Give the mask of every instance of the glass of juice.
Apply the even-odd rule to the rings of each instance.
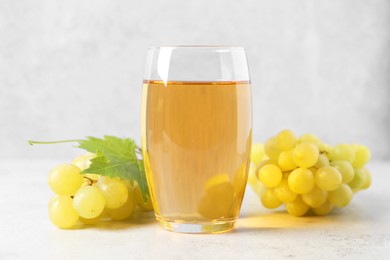
[[[148,48],[143,85],[142,132],[142,148],[148,184],[156,218],[163,228],[171,231],[189,233],[216,233],[228,231],[233,228],[238,216],[245,190],[250,160],[252,132],[251,89],[247,61],[244,48],[238,47],[210,46],[169,46]]]

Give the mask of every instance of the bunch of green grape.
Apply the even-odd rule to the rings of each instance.
[[[365,166],[370,161],[370,151],[366,146],[357,144],[340,144],[333,146],[326,144],[316,136],[312,134],[304,134],[298,138],[291,130],[282,130],[275,136],[268,139],[265,144],[253,144],[251,155],[251,164],[248,182],[259,196],[264,207],[274,209],[284,205],[288,213],[295,216],[302,216],[312,212],[317,215],[328,215],[334,207],[341,208],[348,205],[355,193],[368,188],[371,184],[371,175]]]
[[[107,177],[96,174],[81,174],[81,171],[89,167],[91,158],[94,158],[95,154],[89,153],[82,156],[76,157],[71,164],[60,164],[50,171],[48,181],[49,186],[55,194],[51,199],[49,203],[49,217],[53,224],[60,228],[71,228],[78,224],[95,224],[100,221],[109,220],[124,220],[131,217],[137,206],[143,210],[153,210],[150,198],[146,203],[143,201],[142,194],[137,182],[130,183],[130,181]]]

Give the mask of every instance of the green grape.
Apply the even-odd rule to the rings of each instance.
[[[353,194],[353,193],[351,189],[347,184],[343,183],[340,187],[333,191],[330,191],[328,197],[329,202],[336,206],[337,207],[344,207],[348,205],[352,198]]]
[[[321,189],[316,186],[308,193],[302,195],[302,199],[305,203],[311,207],[318,207],[325,203],[327,199],[328,195],[328,192]]]
[[[353,147],[355,151],[355,157],[352,163],[352,166],[356,168],[361,168],[370,160],[371,156],[370,151],[366,146],[362,145],[356,145],[358,144],[354,145],[353,146]]]
[[[312,208],[312,210],[316,215],[323,216],[329,214],[333,209],[333,205],[328,201],[327,200],[324,204],[318,207],[314,208]]]
[[[134,181],[133,186],[134,193],[137,203],[137,205],[145,211],[152,211],[153,209],[153,205],[150,195],[148,198],[147,196],[147,201],[145,202],[143,197],[142,192],[137,181]]]
[[[264,149],[264,145],[259,143],[254,143],[253,145],[252,143],[251,154],[251,162],[257,165],[258,164],[263,160],[265,153]]]
[[[276,141],[279,148],[283,151],[287,151],[292,149],[295,147],[297,140],[296,136],[295,135],[291,130],[286,129],[279,132],[276,137]]]
[[[342,176],[342,182],[344,183],[348,183],[353,180],[354,174],[354,170],[352,166],[349,162],[345,161],[337,160],[336,161],[332,161],[331,166],[332,166],[339,170],[339,171]]]
[[[76,191],[80,188],[83,183],[83,177],[79,168],[71,164],[60,164],[50,171],[48,179],[48,183],[50,188],[56,193],[60,195],[74,195]]]
[[[279,155],[281,151],[280,147],[278,146],[276,137],[270,137],[266,142],[264,147],[265,153],[271,160],[277,161]]]
[[[319,155],[318,159],[315,165],[314,166],[314,167],[319,168],[326,166],[329,166],[329,160],[327,156],[323,154],[319,154]]]
[[[355,157],[355,150],[353,146],[349,144],[339,144],[329,150],[329,158],[331,161],[340,160],[347,161],[350,163],[352,163],[354,161]]]
[[[297,166],[293,158],[293,151],[291,150],[287,151],[285,151],[281,152],[278,158],[278,164],[282,171],[289,171],[293,170],[297,168]]]
[[[297,194],[292,191],[291,190],[288,185],[288,181],[285,177],[280,184],[274,188],[274,191],[278,199],[283,202],[291,202],[295,200],[297,196]]]
[[[271,188],[276,187],[281,181],[283,177],[283,175],[279,167],[275,165],[271,164],[268,164],[259,169],[258,173],[258,177],[259,179],[266,187]]]
[[[298,138],[298,143],[311,143],[317,146],[317,148],[321,151],[327,151],[327,147],[326,146],[318,137],[313,134],[304,134]]]
[[[92,225],[97,224],[102,221],[109,220],[110,218],[109,214],[108,213],[108,209],[104,209],[100,215],[94,218],[86,218],[80,217],[79,220],[84,224],[88,225]]]
[[[49,215],[51,222],[55,225],[60,228],[66,229],[70,228],[75,225],[79,217],[78,213],[77,213],[73,207],[73,200],[69,196],[63,195],[59,195],[52,199],[49,204]]]
[[[111,209],[119,208],[120,207],[126,202],[128,195],[128,190],[125,184],[121,181],[117,179],[113,179],[109,177],[105,176],[101,176],[98,180],[96,184],[96,188],[97,187],[101,190],[103,195],[105,199],[105,204],[106,208]]]
[[[133,212],[135,207],[137,203],[135,197],[134,197],[132,189],[129,189],[128,192],[128,197],[126,201],[121,207],[114,209],[107,209],[108,213],[113,220],[124,220],[129,218]]]
[[[308,193],[314,188],[315,180],[314,182],[314,177],[311,171],[305,168],[299,168],[291,172],[288,178],[288,185],[290,189],[294,192],[298,194],[303,194]]]
[[[101,190],[100,190],[94,186],[82,186],[77,192],[74,197],[73,202],[73,207],[81,217],[90,219],[91,218],[95,218],[99,216],[102,212],[104,208],[105,204],[105,200]]]
[[[366,181],[366,175],[364,170],[362,169],[364,168],[357,168],[359,169],[354,169],[355,175],[354,173],[354,177],[351,182],[348,183],[348,184],[354,192],[358,192],[364,185]]]
[[[314,144],[317,144],[320,140],[317,136],[313,134],[307,133],[308,134],[304,134],[299,137],[298,142],[298,143],[302,143],[306,142]]]
[[[214,202],[215,201],[222,204],[226,201],[231,201],[233,198],[234,190],[233,185],[229,182],[222,182],[214,185],[208,188],[205,192],[206,196],[212,198]]]
[[[269,209],[273,209],[277,208],[282,205],[282,201],[279,200],[276,195],[274,189],[272,189],[264,187],[261,192],[260,197],[261,202],[263,206]]]
[[[233,185],[229,182],[222,182],[210,187],[206,191],[204,196],[200,201],[198,208],[198,212],[204,217],[212,219],[225,218],[230,217],[231,213],[232,206],[234,199],[234,192]]]
[[[341,185],[342,181],[342,176],[340,172],[335,168],[331,166],[324,166],[326,167],[319,168],[315,173],[315,181],[318,187],[323,190],[326,191],[331,191],[336,189]]]
[[[307,168],[314,166],[317,161],[319,156],[319,152],[318,147],[310,143],[299,143],[293,150],[293,157],[295,162],[297,166]]]
[[[95,158],[96,156],[96,154],[92,153],[87,153],[84,155],[82,155],[75,158],[71,163],[76,166],[82,170],[83,170],[87,169],[90,165],[91,163],[91,159]]]
[[[295,216],[301,216],[305,215],[308,211],[309,210],[309,206],[302,200],[301,196],[297,196],[297,198],[292,202],[285,203],[288,213]]]
[[[53,196],[52,197],[49,201],[48,207],[50,208],[55,201],[56,201],[59,196],[62,196],[60,195],[56,194]]]
[[[204,186],[205,186],[205,190],[208,190],[213,187],[219,184],[224,183],[229,183],[230,181],[230,179],[228,175],[223,173],[216,175],[212,177],[207,180]]]
[[[277,161],[276,161],[269,159],[268,160],[264,160],[262,161],[257,165],[255,165],[256,171],[256,172],[261,168],[266,165],[271,164],[277,165]]]
[[[362,190],[367,189],[371,186],[372,179],[371,174],[366,168],[361,169],[364,171],[365,175],[365,181],[361,188]]]

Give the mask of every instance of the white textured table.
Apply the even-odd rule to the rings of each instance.
[[[262,208],[257,197],[249,188],[246,193],[241,214],[234,231],[217,235],[202,235],[178,234],[162,230],[150,215],[135,223],[124,222],[106,223],[96,227],[91,227],[75,230],[59,230],[51,224],[47,215],[47,203],[52,194],[47,185],[47,172],[60,161],[25,161],[21,160],[7,161],[3,160],[0,165],[1,182],[0,189],[0,259],[151,259],[276,259],[280,258],[311,259],[333,259],[337,258],[354,259],[390,259],[390,162],[370,163],[369,168],[373,175],[373,185],[369,190],[358,193],[349,206],[326,217],[309,217],[297,218],[280,211],[269,211]]]

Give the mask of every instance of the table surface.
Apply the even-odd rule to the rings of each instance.
[[[267,210],[262,207],[256,194],[249,188],[247,189],[240,217],[234,230],[228,233],[207,235],[181,234],[165,231],[156,223],[152,214],[146,214],[138,220],[104,223],[100,225],[71,230],[62,230],[55,227],[50,223],[47,213],[47,204],[52,194],[47,185],[47,173],[59,161],[3,160],[0,165],[1,180],[0,193],[0,243],[0,259],[165,259],[277,259],[281,258],[312,259],[386,259],[390,253],[390,193],[388,188],[390,181],[390,162],[371,162],[368,166],[373,176],[373,183],[370,189],[356,194],[350,205],[346,208],[338,210],[326,217],[298,217],[290,216],[282,210]]]

